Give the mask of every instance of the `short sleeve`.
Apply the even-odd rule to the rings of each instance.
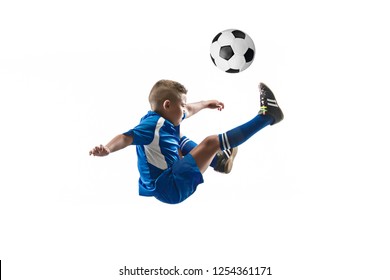
[[[147,118],[143,120],[137,126],[122,134],[129,136],[133,136],[133,145],[146,145],[150,144],[153,140],[154,136],[154,132],[157,124],[154,118]]]

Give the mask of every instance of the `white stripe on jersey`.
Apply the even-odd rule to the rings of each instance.
[[[163,170],[167,169],[168,167],[165,157],[162,153],[161,150],[159,143],[160,138],[160,134],[159,132],[165,121],[165,119],[161,117],[160,117],[156,125],[153,141],[148,145],[144,145],[145,154],[148,162],[153,165]]]

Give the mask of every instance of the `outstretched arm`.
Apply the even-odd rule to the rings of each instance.
[[[208,108],[211,109],[218,109],[220,112],[223,108],[224,110],[224,103],[221,102],[217,100],[210,100],[206,101],[203,101],[192,103],[186,105],[186,118],[190,117],[195,114],[199,112],[200,110]]]
[[[132,144],[133,140],[133,137],[122,134],[120,134],[115,137],[106,145],[105,146],[101,145],[94,147],[89,153],[90,155],[97,156],[106,156],[111,153],[117,151],[126,147]]]

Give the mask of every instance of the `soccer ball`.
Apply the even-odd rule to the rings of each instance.
[[[228,29],[217,34],[212,41],[210,49],[210,55],[213,62],[219,69],[228,73],[238,73],[243,71],[249,67],[254,60],[255,52],[255,46],[251,38],[245,33],[239,30],[235,29]]]

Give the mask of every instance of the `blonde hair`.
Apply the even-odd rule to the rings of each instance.
[[[152,110],[160,109],[162,106],[165,100],[169,100],[173,102],[177,101],[181,99],[181,95],[187,93],[187,89],[183,85],[178,82],[170,80],[158,80],[152,88],[149,95],[149,102],[151,106]]]

